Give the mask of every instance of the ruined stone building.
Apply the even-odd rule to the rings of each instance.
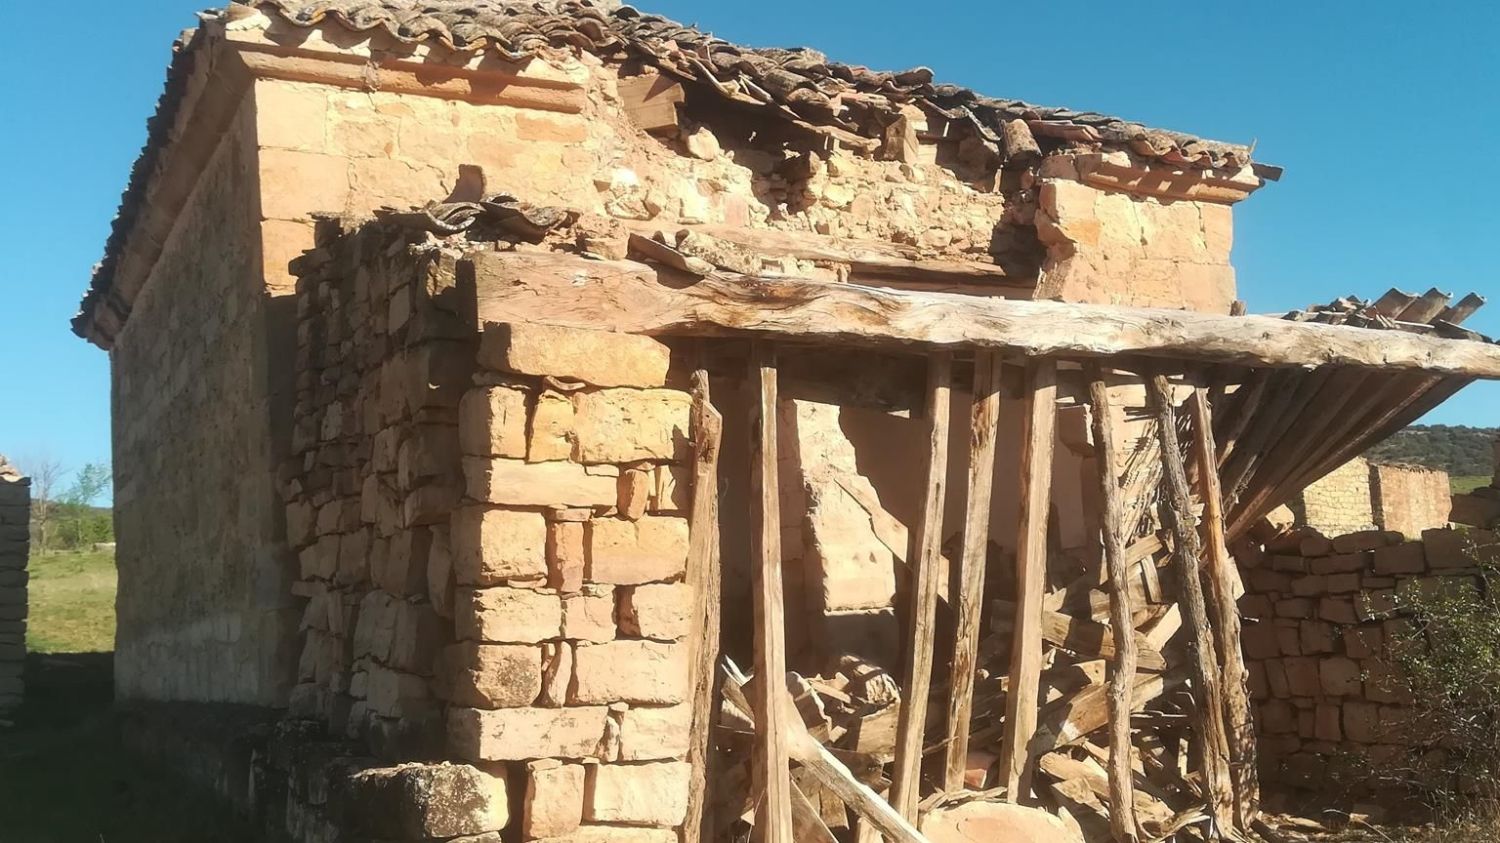
[[[1458,326],[1478,303],[1394,292],[1273,318],[1244,316],[1230,262],[1233,206],[1279,174],[1245,149],[1093,114],[992,98],[936,81],[927,69],[881,74],[806,50],[747,49],[633,9],[580,1],[255,0],[210,13],[177,46],[150,136],[74,329],[111,354],[119,574],[116,688],[142,748],[178,757],[268,828],[295,839],[634,841],[765,840],[964,840],[972,823],[1035,822],[1053,833],[1103,839],[1253,826],[1258,769],[1235,601],[1243,586],[1229,553],[1267,512],[1478,377],[1500,377],[1500,348]],[[1161,738],[1187,717],[1201,738],[1189,754]],[[1154,781],[1131,783],[1130,759],[1146,760]],[[1035,815],[995,808],[1006,799],[1048,809]]]
[[[20,705],[24,690],[25,635],[28,612],[29,578],[28,574],[30,503],[30,482],[0,454],[0,716]]]

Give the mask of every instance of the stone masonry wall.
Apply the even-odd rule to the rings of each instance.
[[[1338,535],[1372,529],[1376,524],[1371,489],[1370,465],[1364,458],[1358,458],[1342,466],[1305,489],[1301,495],[1290,504],[1299,525],[1305,525],[1328,535]]]
[[[1257,712],[1257,728],[1263,779],[1277,784],[1332,795],[1359,795],[1391,786],[1393,778],[1432,747],[1415,746],[1406,728],[1412,712],[1411,701],[1390,657],[1390,643],[1406,622],[1397,613],[1397,594],[1407,589],[1475,588],[1478,564],[1500,560],[1500,544],[1492,531],[1427,529],[1416,542],[1389,531],[1363,531],[1331,538],[1307,529],[1293,530],[1259,549],[1239,554],[1247,591],[1240,603],[1245,620],[1243,641]]]
[[[690,405],[663,344],[645,338],[518,325],[489,327],[479,336],[462,321],[452,254],[404,249],[400,234],[377,226],[334,241],[305,259],[299,290],[299,381],[294,458],[282,469],[289,535],[303,564],[296,592],[307,599],[301,665],[291,713],[322,721],[332,733],[360,741],[383,762],[448,759],[524,806],[518,817],[491,816],[487,823],[530,839],[672,841],[686,809],[688,590],[683,583],[688,539],[681,479]],[[329,822],[329,804],[308,798],[295,804],[303,827]]]
[[[265,331],[270,318],[259,272],[253,111],[243,103],[186,204],[112,351],[115,496],[119,578],[116,675],[121,700],[217,701],[277,705],[284,703],[296,657],[289,649],[296,622],[274,481],[272,414],[266,400],[270,356]]]
[[[22,476],[0,454],[0,715],[19,706],[24,692],[24,679],[26,620],[28,613],[28,576],[30,493],[30,480]]]
[[[1449,474],[1445,471],[1414,466],[1371,465],[1372,507],[1375,523],[1384,529],[1412,537],[1418,536],[1425,530],[1447,525],[1450,519],[1453,493]]]

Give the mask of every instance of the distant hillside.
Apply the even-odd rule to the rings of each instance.
[[[1500,433],[1500,428],[1481,428],[1462,426],[1433,425],[1409,427],[1371,449],[1366,455],[1372,462],[1412,464],[1445,470],[1455,477],[1478,476],[1492,476],[1495,470],[1494,457],[1494,441]]]

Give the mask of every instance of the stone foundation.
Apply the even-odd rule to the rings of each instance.
[[[0,455],[0,715],[18,706],[23,698],[26,627],[28,612],[28,578],[30,491],[30,480],[21,475]]]
[[[1243,641],[1257,712],[1257,730],[1264,781],[1328,795],[1344,789],[1356,795],[1389,785],[1392,773],[1413,768],[1417,758],[1431,747],[1416,746],[1408,727],[1412,703],[1391,658],[1390,642],[1404,625],[1396,599],[1403,590],[1476,587],[1479,564],[1500,561],[1500,539],[1487,530],[1427,529],[1416,542],[1390,531],[1362,531],[1330,539],[1311,530],[1295,530],[1271,541],[1263,550],[1239,554],[1247,591],[1240,603],[1245,620]]]

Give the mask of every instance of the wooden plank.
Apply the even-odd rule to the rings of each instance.
[[[640,76],[618,78],[617,87],[626,112],[635,125],[646,132],[658,132],[675,131],[679,128],[678,106],[686,100],[686,94],[682,85],[674,79],[658,72],[653,68]]]
[[[1459,302],[1447,308],[1438,315],[1434,322],[1442,321],[1455,325],[1460,325],[1485,305],[1486,301],[1484,296],[1472,292]]]
[[[1033,748],[1039,755],[1080,741],[1109,724],[1108,686],[1101,682],[1048,706],[1041,713],[1037,737]],[[1175,671],[1162,674],[1141,674],[1136,677],[1131,691],[1132,713],[1140,712],[1148,705],[1169,691],[1182,685],[1186,677],[1181,672]]]
[[[1448,306],[1451,299],[1451,294],[1443,292],[1436,288],[1432,288],[1393,318],[1397,321],[1418,324],[1426,324],[1443,312]]]
[[[953,602],[956,608],[956,628],[952,660],[948,714],[948,739],[944,770],[944,788],[949,791],[961,790],[966,769],[981,628],[996,444],[999,423],[1002,366],[998,353],[978,350],[975,360],[971,416],[966,509],[958,576],[959,590]]]
[[[1248,833],[1258,813],[1259,791],[1256,742],[1248,688],[1249,677],[1241,645],[1241,619],[1237,603],[1235,563],[1228,550],[1222,496],[1217,473],[1212,410],[1207,389],[1198,388],[1192,402],[1194,442],[1193,453],[1197,463],[1206,530],[1208,573],[1212,587],[1214,628],[1217,635],[1218,657],[1223,667],[1224,701],[1231,775],[1234,785],[1234,802],[1237,828]]]
[[[1101,658],[1113,660],[1117,652],[1117,636],[1113,625],[1073,616],[1044,607],[1042,617],[1042,632],[1044,641],[1087,659]],[[1146,640],[1145,636],[1132,630],[1131,637],[1136,649],[1138,667],[1147,670],[1161,671],[1167,668],[1164,656]],[[997,599],[990,602],[992,614],[992,632],[1009,637],[1013,632],[1013,622],[1016,606],[1014,602]],[[1129,590],[1140,595],[1141,585],[1132,585]],[[1131,609],[1139,601],[1131,599]],[[1140,569],[1131,567],[1132,574]],[[1127,616],[1127,629],[1131,628]]]
[[[755,793],[761,797],[755,830],[761,843],[793,843],[790,768],[786,737],[790,710],[785,684],[786,668],[777,433],[777,373],[774,347],[758,340],[752,347],[750,374],[757,391],[752,428],[752,557],[754,565],[755,666],[754,701],[757,716],[753,760]]]
[[[1098,366],[1091,363],[1085,370],[1090,381],[1089,400],[1095,459],[1104,513],[1101,534],[1110,587],[1110,614],[1114,640],[1114,654],[1109,692],[1109,755],[1108,776],[1111,829],[1117,843],[1132,843],[1138,839],[1131,769],[1131,743],[1130,716],[1138,648],[1131,622],[1132,615],[1129,597],[1129,564],[1124,539],[1126,509],[1116,471],[1117,446],[1108,387]],[[1209,471],[1216,475],[1216,469],[1210,466]]]
[[[1056,360],[1046,359],[1029,363],[1021,444],[1020,493],[1021,507],[1017,544],[1017,609],[1012,640],[1004,735],[1000,754],[999,779],[1006,788],[1006,799],[1013,804],[1030,798],[1032,774],[1031,743],[1036,730],[1042,658],[1042,608],[1045,594],[1048,550],[1047,539],[1050,512],[1056,416],[1057,370]]]
[[[1500,379],[1500,345],[1383,330],[1295,322],[1260,316],[1235,317],[1185,311],[1007,299],[871,288],[862,285],[717,273],[703,279],[630,261],[594,261],[566,254],[486,251],[468,254],[462,274],[472,265],[478,324],[531,322],[595,330],[604,324],[620,332],[653,335],[732,336],[761,333],[845,343],[897,346],[908,343],[1010,349],[1028,356],[1104,357],[1123,354],[1282,367],[1334,365],[1430,371]]]
[[[1194,745],[1199,754],[1199,768],[1204,775],[1208,812],[1220,829],[1227,830],[1233,827],[1232,797],[1233,785],[1229,770],[1221,681],[1199,569],[1202,551],[1183,459],[1178,440],[1171,388],[1164,376],[1156,375],[1147,379],[1148,399],[1156,416],[1168,503],[1163,509],[1175,542],[1183,620],[1187,627],[1198,738]]]
[[[927,415],[929,422],[929,446],[923,510],[912,536],[912,583],[905,672],[892,780],[892,805],[904,818],[916,823],[923,747],[935,643],[935,619],[940,588],[942,529],[947,483],[952,372],[952,354],[941,350],[929,356]]]
[[[688,756],[691,772],[687,818],[683,828],[683,843],[698,843],[706,824],[706,788],[711,749],[711,733],[718,695],[715,686],[720,645],[720,616],[722,600],[722,584],[719,560],[718,463],[722,434],[722,417],[711,404],[707,369],[698,369],[693,373],[691,418],[693,480],[689,547],[686,580],[692,590],[692,633],[693,704]]]

